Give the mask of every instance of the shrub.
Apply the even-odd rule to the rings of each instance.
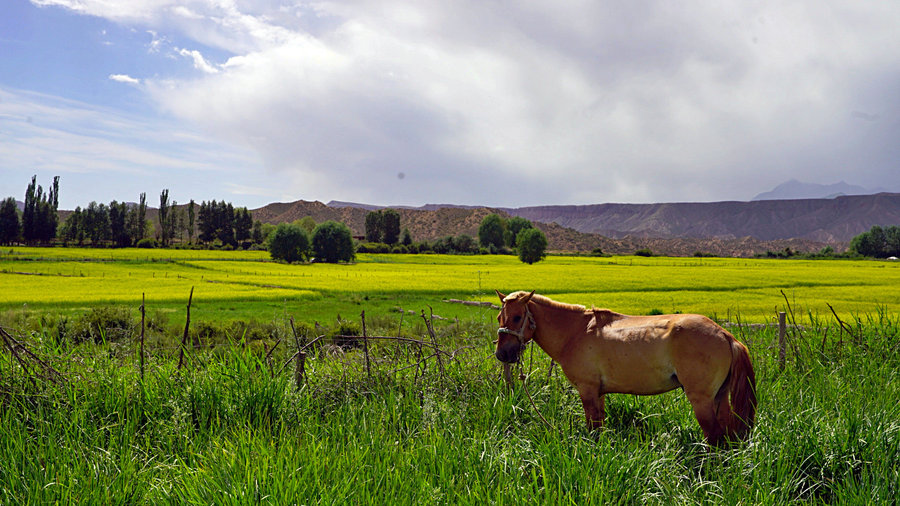
[[[357,252],[362,253],[371,253],[380,254],[392,252],[390,248],[387,244],[375,242],[365,242],[360,244],[357,248]]]
[[[156,240],[152,238],[143,238],[137,242],[136,247],[139,248],[143,248],[150,249],[155,248],[159,245]]]
[[[647,248],[643,248],[636,251],[635,251],[634,255],[638,256],[647,257],[652,257],[653,255],[652,251]]]
[[[312,239],[312,248],[316,261],[334,263],[343,261],[348,262],[352,261],[355,257],[355,253],[351,231],[345,224],[329,220],[317,226],[314,231]]]
[[[120,341],[132,337],[134,332],[138,325],[130,311],[124,307],[104,306],[93,308],[73,321],[67,321],[59,329],[61,339],[67,339],[76,344],[87,342],[98,344],[106,342]]]
[[[505,220],[497,214],[492,213],[484,217],[479,227],[478,233],[480,245],[486,247],[494,247],[501,250],[505,245],[504,235],[506,228]]]
[[[547,240],[545,235],[539,229],[533,228],[526,228],[520,231],[516,239],[516,243],[518,246],[518,256],[521,261],[528,264],[532,264],[539,261],[544,258],[547,245]]]
[[[304,229],[297,225],[287,223],[283,223],[278,225],[269,238],[269,251],[272,258],[277,260],[281,260],[291,263],[301,261],[307,257],[310,245],[309,240]]]
[[[353,322],[342,320],[338,320],[337,324],[327,335],[335,344],[343,349],[348,349],[360,346],[360,342],[356,337],[361,336],[361,329],[359,325]]]

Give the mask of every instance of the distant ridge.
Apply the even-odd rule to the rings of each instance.
[[[785,200],[831,198],[847,195],[869,195],[888,191],[884,189],[868,189],[861,186],[852,185],[842,181],[828,185],[813,183],[806,183],[793,179],[779,185],[770,191],[761,193],[752,198],[751,201],[766,200]]]
[[[370,211],[374,210],[390,208],[395,209],[401,209],[424,210],[431,211],[448,208],[469,209],[476,209],[483,208],[486,206],[454,205],[456,204],[426,204],[418,207],[401,205],[397,206],[383,206],[331,200],[326,204],[328,207],[343,208],[354,208],[365,209]]]
[[[745,202],[679,203],[645,204],[605,204],[574,206],[547,206],[504,209],[509,213],[534,221],[551,222],[585,233],[593,233],[615,238],[629,237],[666,238],[708,238],[729,239],[749,237],[764,241],[790,239],[800,239],[834,244],[846,242],[875,225],[900,224],[900,193],[881,193],[876,195],[842,196],[830,199],[766,200]]]

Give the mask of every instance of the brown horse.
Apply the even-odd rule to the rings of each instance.
[[[755,375],[746,347],[708,317],[692,314],[649,316],[629,316],[602,309],[587,309],[583,306],[560,303],[543,296],[520,291],[506,296],[496,291],[503,303],[498,318],[500,325],[495,355],[501,361],[509,363],[517,362],[526,344],[532,339],[559,365],[580,395],[589,429],[602,427],[604,418],[604,394],[611,393],[650,395],[659,394],[681,387],[692,405],[694,413],[709,443],[716,445],[727,439],[743,439],[753,426],[756,408]]]

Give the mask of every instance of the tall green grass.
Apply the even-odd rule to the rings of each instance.
[[[557,370],[548,376],[549,361],[538,348],[527,351],[522,362],[530,395],[550,426],[543,424],[519,382],[511,391],[504,385],[489,342],[494,327],[481,319],[438,326],[438,340],[445,349],[458,351],[454,360],[444,357],[444,374],[432,358],[425,369],[396,370],[398,365],[414,362],[417,350],[388,342],[372,343],[373,373],[367,376],[361,347],[318,346],[307,361],[308,381],[297,391],[289,369],[273,375],[293,349],[282,345],[271,368],[262,349],[250,345],[190,350],[187,368],[176,372],[176,356],[154,351],[148,359],[144,381],[140,379],[134,340],[76,344],[44,331],[14,334],[67,378],[61,385],[39,378],[40,367],[26,373],[5,349],[0,354],[0,503],[205,504],[516,504],[527,503],[584,504],[628,503],[681,504],[895,503],[900,482],[900,349],[899,318],[888,312],[858,317],[853,333],[838,331],[836,320],[824,318],[792,335],[786,367],[779,368],[773,328],[732,329],[749,343],[758,378],[759,420],[748,441],[723,449],[709,449],[682,393],[678,391],[651,397],[609,395],[606,429],[594,434],[584,428],[579,400]],[[369,334],[396,334],[396,321],[381,320]],[[404,327],[411,337],[421,337],[422,328]]]

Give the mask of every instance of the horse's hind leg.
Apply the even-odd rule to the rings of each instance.
[[[707,440],[710,445],[717,445],[721,442],[724,435],[724,429],[720,423],[717,416],[716,403],[714,397],[703,395],[694,395],[688,394],[688,398],[693,408],[694,413],[702,429]]]

